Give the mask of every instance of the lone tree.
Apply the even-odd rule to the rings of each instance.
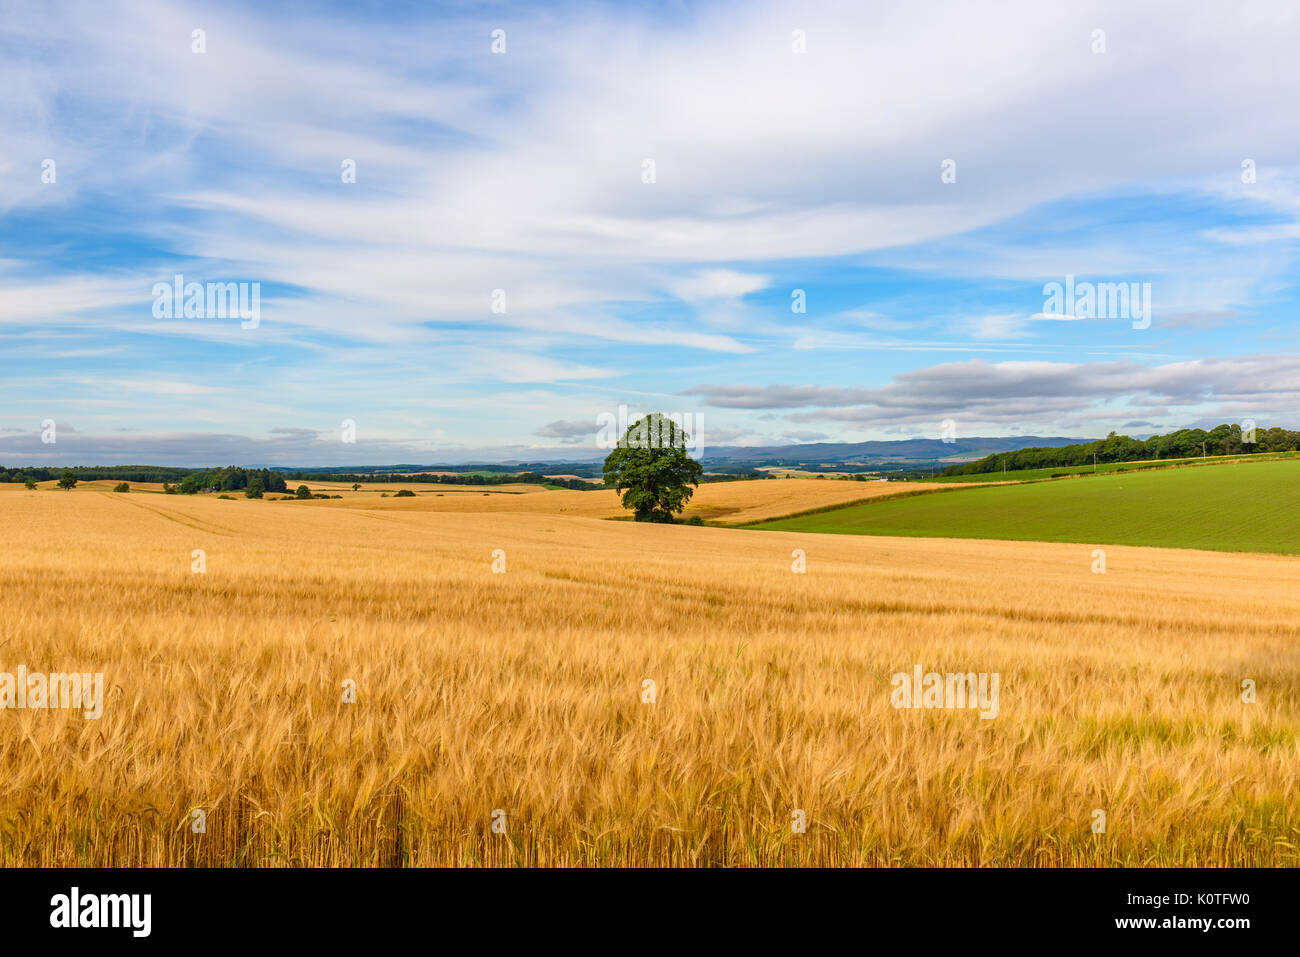
[[[623,507],[634,510],[635,521],[672,522],[674,513],[681,512],[703,475],[703,467],[688,455],[685,447],[689,437],[679,425],[660,413],[653,413],[632,424],[605,461],[603,471],[606,485],[612,485],[621,493]]]
[[[76,486],[78,480],[70,470],[65,470],[62,474],[57,483],[58,487],[62,489],[71,489]]]

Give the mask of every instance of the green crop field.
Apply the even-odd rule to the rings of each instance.
[[[1097,543],[1300,554],[1300,459],[1280,461],[1238,462],[1213,466],[1116,473],[1027,484],[970,488],[891,499],[745,526],[760,529],[830,533]]]
[[[1148,460],[1092,465],[1051,467],[954,475],[928,476],[923,480],[929,482],[954,483],[1006,481],[1032,481],[1070,475],[1085,475],[1182,467],[1207,467],[1245,462],[1288,460],[1300,460],[1300,452],[1274,452],[1270,453],[1254,453],[1231,456],[1200,457],[1183,459]]]

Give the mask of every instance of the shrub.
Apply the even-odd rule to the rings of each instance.
[[[395,497],[415,497],[415,493],[407,489],[402,489],[396,493]]]
[[[700,526],[704,525],[704,521],[700,515],[693,515],[684,521],[684,525]]]
[[[114,487],[113,492],[125,493],[130,491],[130,485],[126,482],[120,482]]]
[[[28,479],[25,483],[25,488],[29,490],[34,490],[37,488],[37,484],[34,480]]]

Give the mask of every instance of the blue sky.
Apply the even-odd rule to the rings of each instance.
[[[346,464],[543,458],[593,449],[598,415],[619,409],[692,413],[705,446],[937,436],[946,418],[963,434],[1103,435],[1242,421],[1300,427],[1296,260],[1300,245],[1300,143],[1291,105],[1300,101],[1300,7],[1283,1],[1204,6],[1193,19],[1179,3],[975,4],[293,4],[108,2],[0,5],[0,463]],[[261,313],[254,328],[231,317],[156,317],[154,287],[180,274],[188,281],[259,283]],[[1149,324],[1127,315],[1045,319],[1045,284],[1149,283]],[[57,423],[57,443],[41,442],[43,421]],[[356,422],[356,442],[342,442],[343,420]],[[793,291],[803,290],[806,312],[791,311]]]

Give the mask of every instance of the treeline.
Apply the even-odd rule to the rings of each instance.
[[[755,471],[711,472],[706,472],[701,478],[701,484],[736,481],[742,481],[773,478],[769,473],[753,470]]]
[[[591,482],[580,479],[550,476],[534,471],[525,471],[487,475],[459,473],[447,474],[375,473],[342,473],[296,472],[284,476],[288,481],[323,481],[363,485],[368,482],[426,484],[447,484],[477,486],[493,486],[507,484],[542,484],[583,491],[606,488],[603,482]],[[744,471],[733,473],[708,473],[703,476],[702,483],[720,482],[770,478],[767,473],[755,471]]]
[[[521,483],[554,485],[569,489],[586,490],[603,488],[603,483],[593,483],[577,479],[549,477],[537,472],[529,471],[488,475],[470,474],[353,473],[297,472],[285,477],[293,481],[322,481],[357,484],[372,482],[430,484],[449,484],[479,486],[490,486]]]
[[[1188,429],[1140,440],[1111,432],[1104,440],[1058,447],[1037,447],[993,454],[974,462],[950,467],[940,474],[953,476],[1033,469],[1083,466],[1095,463],[1101,464],[1138,461],[1232,455],[1245,453],[1295,451],[1300,449],[1300,432],[1276,428],[1254,430],[1254,436],[1244,433],[1240,425],[1222,424],[1210,430]]]
[[[603,466],[599,463],[537,462],[519,462],[511,464],[491,463],[465,463],[453,465],[397,463],[379,467],[360,466],[344,473],[337,472],[337,467],[313,467],[298,470],[292,475],[309,481],[313,479],[327,480],[325,476],[344,474],[374,481],[391,476],[405,477],[428,472],[444,472],[462,475],[474,473],[517,475],[521,473],[551,474],[558,473],[590,478],[601,478]]]
[[[9,470],[0,467],[0,482],[22,483],[28,481],[43,482],[59,478],[68,472],[80,481],[108,480],[163,483],[181,480],[193,471],[189,468],[123,465],[119,466],[77,466],[65,468],[17,468]]]
[[[5,469],[0,465],[0,483],[48,482],[70,474],[79,481],[112,480],[120,482],[161,483],[168,494],[196,494],[210,489],[219,492],[245,491],[250,488],[267,493],[288,491],[287,482],[320,481],[363,484],[372,482],[446,484],[489,486],[520,483],[549,485],[582,491],[605,488],[604,482],[591,482],[575,478],[558,478],[534,471],[514,472],[487,475],[475,474],[350,473],[300,472],[289,474],[267,469],[247,469],[235,466],[198,470],[180,467],[144,466],[77,466],[66,468],[25,468]],[[771,478],[767,473],[755,471],[738,471],[734,473],[707,473],[701,480],[706,483]]]

